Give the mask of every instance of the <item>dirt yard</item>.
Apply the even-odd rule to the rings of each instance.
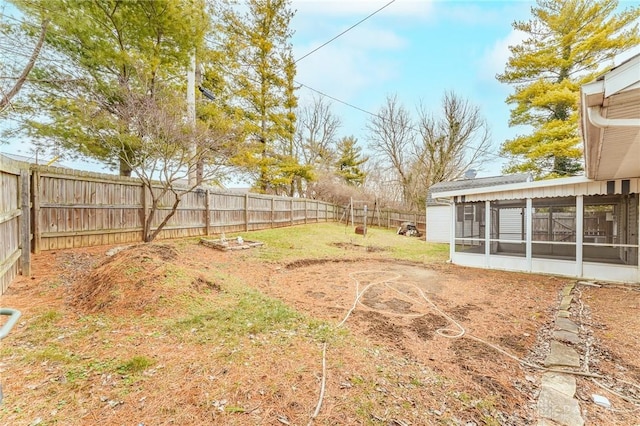
[[[535,409],[542,371],[524,366],[518,360],[542,366],[562,288],[570,279],[470,269],[443,263],[426,264],[388,259],[383,250],[365,250],[358,245],[342,244],[343,256],[266,262],[255,253],[266,248],[224,253],[189,240],[134,246],[107,256],[108,247],[42,253],[33,258],[33,277],[17,279],[2,298],[2,305],[22,310],[23,318],[2,344],[0,368],[4,397],[0,410],[0,425],[163,425],[167,424],[276,425],[337,424],[406,425],[535,425],[538,421]],[[587,425],[639,425],[640,395],[640,292],[637,287],[608,285],[596,287],[578,285],[571,318],[580,324],[582,370],[608,377],[605,381],[578,376],[577,396]],[[592,403],[592,393],[606,396],[612,403],[611,410]]]

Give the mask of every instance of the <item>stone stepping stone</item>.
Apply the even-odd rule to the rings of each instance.
[[[555,322],[556,328],[574,333],[579,333],[579,328],[577,324],[576,324],[572,321],[566,318],[558,317]]]
[[[547,372],[542,375],[541,382],[541,387],[548,387],[567,396],[572,397],[575,395],[576,389],[576,381],[575,377],[570,375],[552,372]]]
[[[567,426],[584,426],[584,420],[581,415],[579,405],[577,400],[560,392],[549,386],[542,386],[538,399],[537,408],[539,416],[545,419],[549,419],[560,425]]]
[[[568,296],[563,296],[563,297],[560,303],[559,310],[563,310],[568,311],[570,307],[573,297],[572,295],[566,295]]]
[[[574,289],[574,285],[572,284],[566,285],[563,289],[561,294],[564,296],[569,296],[573,290]]]
[[[563,330],[556,330],[553,334],[553,338],[561,342],[569,343],[575,345],[580,344],[581,340],[578,334],[569,331]]]
[[[578,353],[572,348],[566,345],[556,341],[551,341],[550,346],[550,352],[544,362],[545,367],[556,366],[572,367],[579,368],[580,366],[580,359]]]

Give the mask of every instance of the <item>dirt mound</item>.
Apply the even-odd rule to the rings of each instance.
[[[167,277],[167,269],[171,261],[177,258],[178,254],[174,248],[170,246],[157,244],[142,244],[129,247],[116,253],[105,260],[83,279],[79,281],[72,287],[69,301],[70,305],[82,311],[93,313],[107,310],[111,311],[137,313],[145,310],[156,303],[161,295],[166,295],[167,288],[160,289],[158,284]]]
[[[347,250],[352,250],[370,252],[380,252],[388,250],[383,247],[355,244],[357,243],[351,243],[337,242],[330,245]]]

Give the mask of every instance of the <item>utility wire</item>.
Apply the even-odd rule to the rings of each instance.
[[[343,35],[356,27],[378,13],[396,1],[397,0],[391,0],[391,1],[353,25],[342,32],[321,45],[299,58],[293,63],[296,63],[314,53]]]
[[[351,108],[359,111],[381,120],[391,122],[389,123],[394,124],[394,121],[380,115],[367,110],[347,102],[316,89],[302,83],[298,81],[294,81],[299,85],[320,95],[335,101]],[[495,159],[502,158],[504,157],[488,150],[489,149],[477,148],[471,147],[471,149],[484,154],[488,157],[494,158]],[[415,125],[411,125],[407,127],[414,131],[420,131]]]

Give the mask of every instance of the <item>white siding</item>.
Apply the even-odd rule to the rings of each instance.
[[[427,207],[426,224],[426,240],[430,242],[450,243],[451,207],[447,205],[442,205],[440,206],[431,206]]]
[[[499,239],[504,240],[524,240],[525,238],[523,226],[523,218],[524,210],[520,208],[511,208],[507,209],[499,209],[499,230],[500,232]]]

